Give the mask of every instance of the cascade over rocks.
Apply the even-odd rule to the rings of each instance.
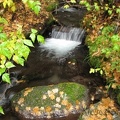
[[[21,120],[36,120],[40,119],[40,120],[44,119],[48,120],[47,119],[55,120],[63,117],[68,117],[71,115],[73,115],[78,114],[83,112],[83,110],[87,108],[89,104],[88,93],[88,89],[83,85],[71,82],[66,82],[68,83],[62,83],[55,85],[44,86],[40,86],[34,87],[26,88],[20,92],[15,95],[12,100],[12,108],[13,110]]]

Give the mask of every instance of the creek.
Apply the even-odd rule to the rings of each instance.
[[[3,107],[5,110],[5,115],[0,115],[0,120],[18,120],[17,116],[13,115],[15,114],[11,112],[10,101],[10,99],[18,92],[27,87],[36,86],[55,84],[62,82],[75,82],[80,83],[88,87],[91,92],[91,94],[96,94],[97,88],[99,86],[104,84],[100,77],[92,74],[91,76],[89,73],[89,69],[90,67],[86,59],[88,55],[88,49],[84,44],[85,37],[85,33],[84,29],[80,28],[73,27],[53,26],[52,31],[47,32],[45,38],[46,36],[50,36],[49,37],[45,39],[45,44],[38,44],[37,42],[34,49],[33,47],[27,61],[24,67],[19,66],[18,64],[16,68],[10,70],[12,82],[12,84],[10,85],[3,83],[0,84],[1,94],[2,98],[0,98],[0,103]],[[79,115],[76,115],[68,117],[68,120],[73,120],[77,120],[78,116]],[[100,99],[102,95],[101,91],[97,96],[96,100]],[[60,118],[60,120],[67,120],[66,118]]]

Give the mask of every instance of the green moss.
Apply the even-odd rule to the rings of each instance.
[[[49,106],[54,109],[53,106],[58,103],[61,104],[60,102],[56,102],[56,99],[57,97],[61,100],[59,101],[66,100],[73,105],[77,104],[76,103],[76,101],[81,101],[86,98],[85,97],[87,94],[87,88],[84,86],[76,83],[72,83],[72,82],[70,83],[61,83],[57,85],[49,86],[41,86],[33,87],[33,90],[29,92],[28,93],[26,96],[24,96],[26,91],[28,90],[24,89],[26,90],[23,90],[13,97],[12,102],[12,104],[15,108],[15,106],[19,106],[19,110],[25,110],[26,107],[30,107],[33,108],[37,106],[39,107],[43,107],[45,108]],[[17,102],[20,101],[20,98],[24,98],[24,102],[21,103],[25,105],[18,104],[20,103]],[[60,96],[60,92],[63,92],[63,97]],[[61,105],[61,108],[65,108],[65,106],[63,105]],[[50,99],[52,98],[48,96],[51,95],[52,95],[53,99]],[[53,90],[57,90],[54,94]],[[43,100],[43,96],[46,96],[45,100],[44,98]],[[50,95],[49,93],[50,91]]]
[[[58,85],[62,88],[60,89],[64,89],[63,90],[67,95],[69,98],[70,102],[72,102],[72,103],[77,100],[81,100],[81,98],[83,98],[85,94],[86,90],[85,86],[75,83],[64,83],[66,84],[62,84]]]

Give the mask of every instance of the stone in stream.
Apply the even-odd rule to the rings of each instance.
[[[20,120],[45,120],[49,119],[54,120],[65,117],[67,118],[68,117],[72,115],[74,116],[74,115],[82,113],[88,106],[89,104],[89,100],[88,89],[83,85],[72,82],[63,82],[65,83],[60,83],[56,85],[42,86],[38,86],[34,87],[26,88],[18,93],[12,98],[11,103],[13,111],[14,111]],[[66,120],[68,119],[64,119]]]

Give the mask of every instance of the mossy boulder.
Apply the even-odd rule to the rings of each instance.
[[[89,104],[88,89],[84,86],[83,85],[71,82],[66,82],[68,83],[60,83],[56,85],[42,86],[38,86],[24,89],[18,93],[12,98],[11,103],[13,111],[15,112],[20,119],[29,120],[45,119],[56,118],[66,117],[72,114],[74,115],[80,113],[85,109],[87,108]]]

